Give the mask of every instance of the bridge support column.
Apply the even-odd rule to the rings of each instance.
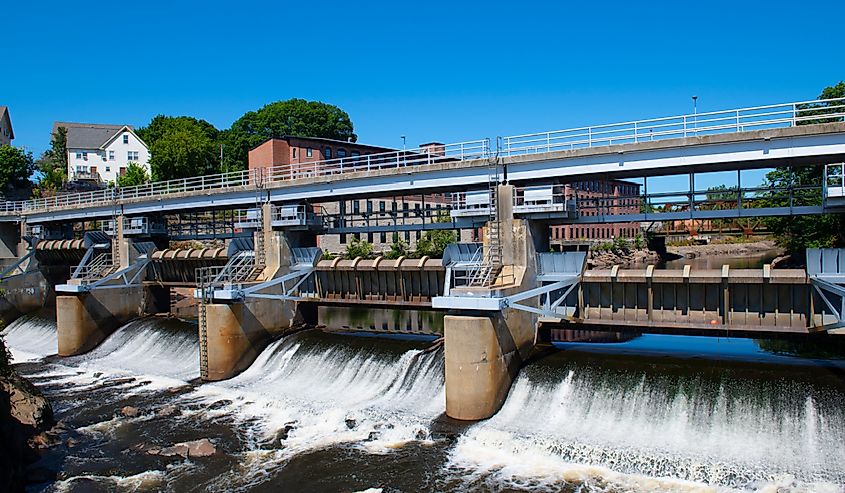
[[[225,380],[238,374],[250,366],[255,359],[273,338],[284,334],[303,322],[304,318],[296,301],[281,301],[273,299],[250,299],[231,303],[213,303],[206,305],[206,324],[205,335],[200,334],[201,344],[205,343],[206,361],[202,379],[210,381]],[[285,233],[271,230],[269,226],[270,215],[265,213],[264,246],[265,269],[262,278],[266,280],[274,279],[290,272],[292,246],[311,246],[316,243],[316,236],[309,234]],[[281,287],[268,288],[267,293],[282,294]]]
[[[523,362],[533,352],[538,318],[536,314],[509,308],[496,312],[457,314],[449,314],[444,318],[446,415],[459,420],[477,420],[489,418],[500,409]],[[501,244],[504,269],[497,282],[503,285],[488,288],[505,296],[538,287],[536,257],[536,251],[548,251],[548,226],[544,224],[514,219],[511,207],[513,187],[500,185],[499,191]],[[527,305],[536,304],[536,299],[522,302]],[[475,293],[480,288],[468,288]]]
[[[141,286],[100,290],[72,295],[58,295],[56,299],[57,319],[58,351],[59,356],[71,356],[81,354],[91,350],[122,325],[133,319],[143,315],[147,312],[148,291]]]
[[[0,223],[0,271],[8,270],[14,264],[19,263],[19,267],[0,280],[0,322],[7,324],[24,314],[38,310],[46,304],[51,290],[47,279],[39,269],[34,255],[24,259],[35,247],[24,239],[25,221],[18,223]]]

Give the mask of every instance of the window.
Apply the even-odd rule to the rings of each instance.
[[[380,232],[380,242],[382,243],[386,243],[387,239],[386,238],[386,232]]]
[[[76,155],[76,159],[82,159],[82,154],[81,152],[77,152]]]
[[[379,212],[384,213],[386,209],[386,206],[385,201],[380,201],[379,204]]]
[[[115,158],[115,151],[111,150],[110,150],[108,155],[108,159],[111,161],[113,161]]]
[[[411,232],[408,230],[406,230],[405,233],[405,241],[409,243],[411,240]]]
[[[371,200],[367,200],[366,206],[366,210],[368,214],[372,214],[373,210],[373,203]]]
[[[310,158],[311,157],[313,156],[313,149],[309,147],[306,150],[306,156]]]
[[[294,147],[290,150],[292,151],[292,159],[296,159],[297,157],[297,149],[298,148]]]
[[[136,163],[139,159],[139,152],[137,151],[127,151],[127,160],[130,161],[136,161]]]
[[[342,233],[341,235],[340,233],[340,240],[339,238],[340,244],[346,244],[347,239],[346,237],[347,235]]]
[[[105,172],[110,172],[110,166],[106,166],[105,168]]]
[[[86,152],[82,152],[82,158],[83,160],[87,160],[88,158],[88,153]]]
[[[360,214],[360,204],[358,200],[354,200],[353,203],[353,214],[357,215]]]
[[[339,158],[343,158],[347,156],[347,153],[345,149],[338,149],[337,152],[337,157]]]
[[[128,144],[129,142],[129,136],[128,134],[124,134],[123,137],[123,142],[124,144]]]
[[[368,233],[367,238],[368,243],[373,243],[373,233]]]
[[[360,156],[360,152],[358,151],[354,151],[354,150],[349,154],[353,157],[357,157]]]
[[[332,159],[332,151],[330,147],[326,147],[324,151],[325,160],[326,159]]]
[[[408,217],[409,205],[407,202],[403,202],[403,205],[404,217]]]
[[[416,233],[416,240],[419,241],[421,237],[421,231],[417,230]]]

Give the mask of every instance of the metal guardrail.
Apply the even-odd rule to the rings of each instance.
[[[825,169],[824,188],[824,198],[845,198],[845,163],[837,163],[835,164],[828,164]]]
[[[508,156],[603,146],[618,144],[635,143],[676,138],[739,132],[769,128],[792,127],[800,124],[842,121],[845,116],[845,98],[824,99],[700,113],[583,127],[502,137],[501,154]]]
[[[473,141],[432,146],[423,148],[329,159],[320,161],[294,163],[285,165],[156,182],[135,186],[61,195],[16,202],[5,202],[0,205],[0,213],[15,213],[63,208],[102,206],[118,201],[142,199],[182,193],[218,191],[241,187],[260,188],[268,184],[302,178],[325,177],[335,177],[355,172],[394,169],[445,162],[484,158],[490,155],[489,138]]]

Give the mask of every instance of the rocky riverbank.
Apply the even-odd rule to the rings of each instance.
[[[9,354],[0,338],[0,484],[6,485],[5,491],[15,492],[22,491],[31,477],[30,465],[39,459],[38,449],[49,445],[51,441],[50,431],[55,424],[51,406],[36,387],[16,373],[9,360]]]
[[[778,248],[775,242],[771,240],[758,241],[745,243],[714,243],[703,245],[677,246],[667,246],[667,252],[688,258],[695,258],[707,256],[714,256],[737,257],[762,255]]]
[[[644,265],[657,263],[661,260],[660,255],[656,252],[645,249],[614,249],[610,250],[591,250],[588,259],[588,265],[593,268],[608,268],[614,265],[619,265],[624,268],[639,265]]]

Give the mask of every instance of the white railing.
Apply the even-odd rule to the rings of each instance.
[[[307,162],[164,181],[135,186],[59,195],[19,202],[0,202],[0,214],[13,214],[30,211],[42,211],[57,208],[76,208],[107,205],[117,201],[144,199],[175,194],[219,191],[241,187],[256,189],[272,183],[302,178],[323,177],[336,177],[352,173],[394,169],[453,161],[487,158],[490,154],[489,138],[459,143],[428,146],[424,148],[354,156]]]
[[[834,164],[828,164],[825,169],[824,194],[824,198],[841,198],[845,197],[845,163],[838,163]]]
[[[635,143],[669,139],[738,132],[768,128],[790,127],[802,124],[842,121],[845,116],[845,97],[832,99],[807,101],[692,114],[576,128],[503,137],[501,151],[506,156],[586,148],[616,144]]]

